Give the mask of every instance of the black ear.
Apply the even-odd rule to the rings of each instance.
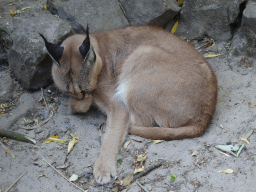
[[[82,57],[84,61],[90,49],[90,43],[89,32],[89,28],[87,23],[86,34],[87,36],[83,42],[81,46],[79,46],[79,50],[82,56]]]
[[[64,47],[61,46],[56,44],[49,43],[46,39],[42,34],[39,34],[43,39],[48,52],[53,59],[59,64],[59,60],[61,59],[63,53]]]

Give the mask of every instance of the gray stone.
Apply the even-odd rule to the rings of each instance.
[[[255,26],[256,20],[256,2],[249,1],[246,6],[246,7],[243,12],[243,16],[242,25],[244,27],[249,27],[252,31],[252,32],[256,33],[256,24]]]
[[[9,49],[12,45],[13,44],[12,40],[10,36],[6,30],[4,28],[0,27],[0,52],[4,52],[2,51],[5,50]]]
[[[256,24],[255,26],[256,20],[256,2],[249,1],[246,6],[246,7],[243,12],[242,25],[242,30],[245,34],[248,41],[249,46],[252,47],[256,47]]]
[[[177,15],[180,10],[180,9],[176,0],[143,0],[139,1],[133,0],[126,1],[128,0],[120,0],[120,2],[123,8],[124,12],[125,15],[131,25],[154,25],[162,27],[173,19],[173,17]]]
[[[0,74],[0,103],[4,103],[9,101],[8,100],[12,99],[13,95],[14,87],[14,82],[10,75],[10,73],[5,71],[1,71]]]
[[[11,34],[11,37],[13,41],[13,45],[8,51],[9,65],[12,72],[17,79],[20,83],[25,89],[37,89],[49,85],[51,82],[51,72],[52,61],[48,55],[45,48],[44,43],[42,39],[38,33],[42,33],[50,42],[58,43],[63,40],[72,33],[72,29],[68,23],[54,16],[47,11],[43,9],[41,4],[39,7],[32,8],[25,11],[18,15],[13,17],[11,25],[12,25],[13,30]]]
[[[25,117],[26,113],[32,110],[33,110],[34,107],[37,101],[34,99],[32,95],[27,93],[23,93],[20,97],[18,104],[17,102],[18,107],[14,108],[11,112],[11,115],[2,115],[2,117],[0,119],[0,129],[9,129],[14,130],[18,128],[20,128],[20,126],[14,127],[16,126],[13,126],[18,120],[24,117]]]
[[[232,33],[231,24],[235,23],[238,17],[240,12],[239,5],[245,1],[243,0],[229,0],[225,1],[219,0],[184,0],[184,2],[181,13],[181,21],[177,29],[176,34],[184,37],[188,39],[202,39],[205,35],[216,40],[228,40],[232,37]]]
[[[81,27],[86,28],[88,23],[90,29],[90,33],[111,29],[120,28],[128,26],[129,24],[123,13],[119,4],[117,0],[96,0],[98,1],[92,0],[86,0],[88,1],[80,0],[72,0],[68,1],[55,1],[55,5],[58,11],[59,17],[68,20],[72,26],[72,27],[81,29]]]
[[[4,70],[8,65],[8,58],[6,50],[12,46],[12,40],[7,32],[1,27],[0,28],[0,71]],[[1,26],[1,22],[0,24]]]
[[[2,52],[0,52],[0,71],[1,71],[8,67],[8,56],[6,52],[4,51]]]

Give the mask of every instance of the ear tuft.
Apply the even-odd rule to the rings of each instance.
[[[82,57],[84,61],[90,49],[90,44],[89,29],[88,25],[87,23],[86,34],[87,36],[83,42],[81,46],[79,46],[79,50],[82,56]]]
[[[49,43],[43,35],[39,33],[39,34],[43,39],[45,43],[46,48],[51,57],[59,64],[59,60],[61,59],[64,49],[65,48],[61,46],[56,44]]]

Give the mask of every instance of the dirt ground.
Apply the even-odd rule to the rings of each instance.
[[[240,139],[243,135],[255,129],[256,125],[256,95],[256,64],[251,58],[241,57],[233,59],[226,50],[224,43],[215,45],[216,49],[221,56],[207,59],[217,75],[219,88],[217,110],[205,134],[198,138],[171,141],[155,144],[150,140],[128,135],[126,141],[131,141],[126,149],[122,146],[118,155],[117,164],[118,178],[108,185],[100,186],[95,183],[92,173],[92,167],[99,154],[102,139],[99,128],[103,126],[103,133],[105,127],[106,117],[94,107],[87,114],[71,115],[67,105],[68,96],[56,89],[54,85],[44,88],[44,96],[49,109],[47,109],[43,100],[41,90],[34,92],[28,92],[20,89],[17,84],[16,89],[17,98],[6,108],[0,119],[0,128],[12,130],[26,135],[36,139],[37,145],[2,138],[2,142],[15,155],[14,159],[0,147],[0,191],[4,191],[21,175],[25,172],[27,173],[12,187],[11,192],[43,192],[47,191],[58,192],[76,192],[81,191],[69,183],[47,164],[43,159],[49,162],[67,178],[74,174],[78,175],[78,179],[73,183],[90,192],[112,191],[118,183],[129,173],[134,173],[133,165],[137,155],[141,155],[147,152],[147,158],[145,162],[145,169],[155,162],[160,161],[164,164],[137,180],[146,191],[162,192],[179,191],[184,192],[197,191],[201,192],[210,191],[241,191],[254,192],[256,187],[255,177],[256,171],[255,161],[256,151],[256,136],[254,132],[248,140],[251,144],[246,144],[239,157],[227,156],[214,147],[220,145],[243,143]],[[79,141],[67,156],[67,143],[62,144],[52,142],[46,145],[45,140],[50,136],[56,135],[63,139],[71,140],[70,132],[79,137]],[[134,181],[128,191],[133,192],[145,191]],[[232,169],[234,173],[219,173],[218,170]],[[170,178],[172,174],[176,174],[176,180],[172,182]],[[194,151],[198,151],[198,156],[192,156]],[[53,115],[51,117],[51,109],[55,109]],[[5,70],[0,73],[9,73]]]

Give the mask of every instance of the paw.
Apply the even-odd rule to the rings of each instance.
[[[82,100],[78,100],[75,98],[71,98],[69,101],[69,108],[71,113],[84,113],[88,111],[92,103],[92,95],[86,95],[84,99]]]
[[[114,177],[115,179],[116,173],[116,168],[115,161],[111,161],[105,158],[105,159],[100,157],[95,163],[93,171],[94,177],[97,183],[103,185],[109,183]]]

